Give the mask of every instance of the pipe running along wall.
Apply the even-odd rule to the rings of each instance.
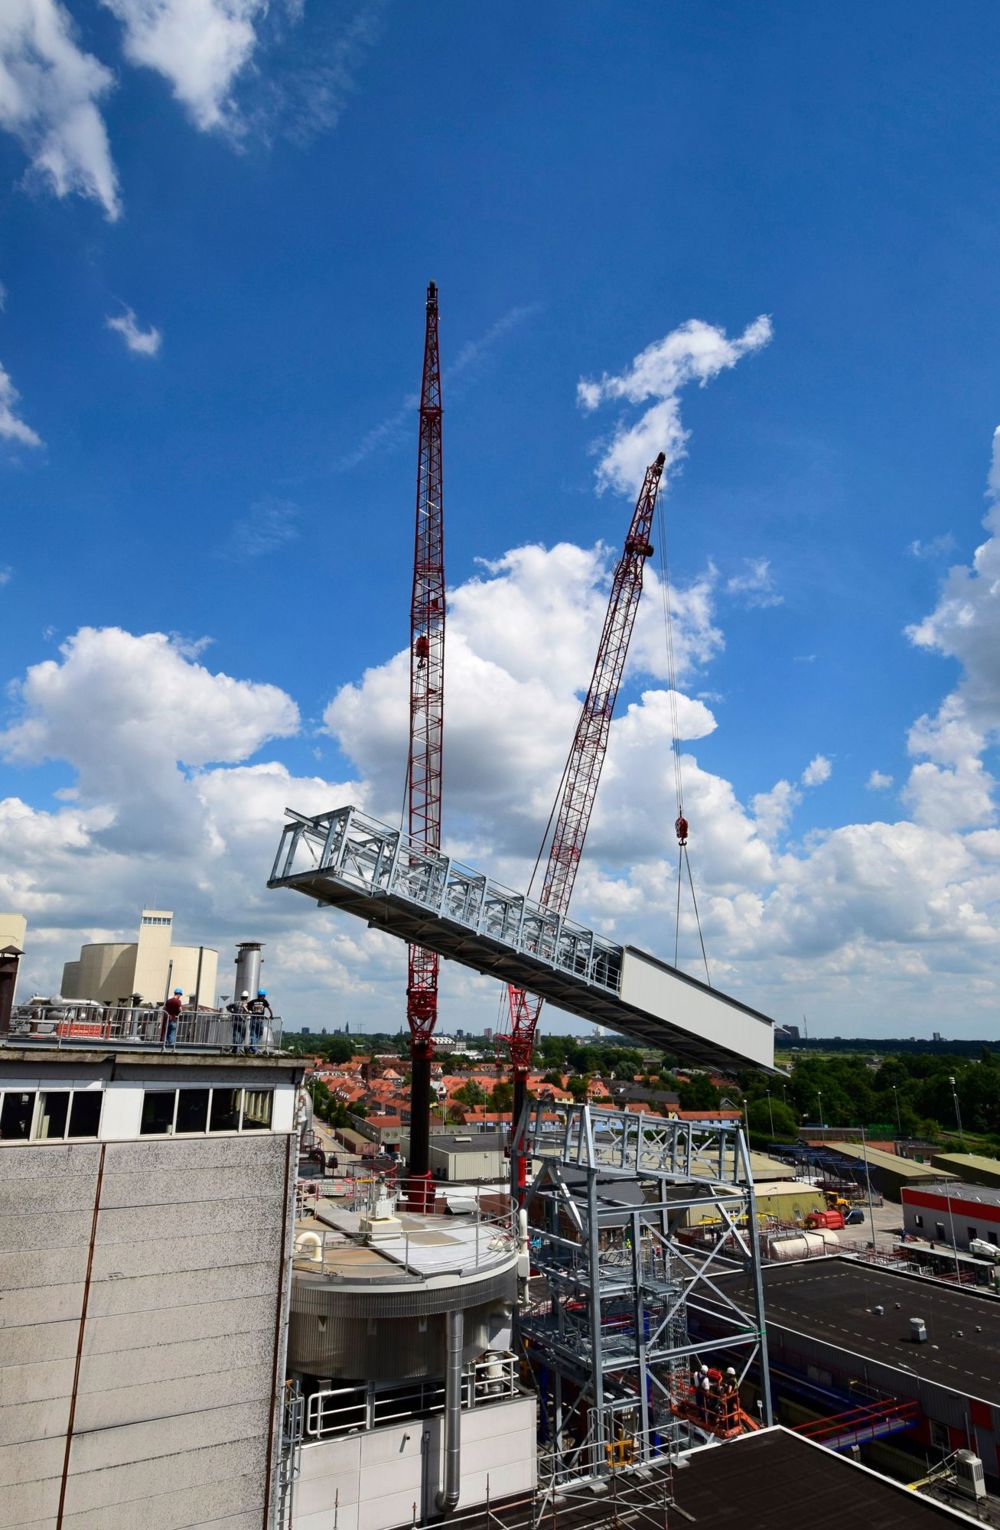
[[[464,1311],[456,1310],[447,1312],[446,1347],[446,1382],[444,1428],[444,1488],[437,1493],[436,1506],[439,1511],[446,1513],[454,1510],[459,1501],[461,1484],[461,1415],[464,1330]]]

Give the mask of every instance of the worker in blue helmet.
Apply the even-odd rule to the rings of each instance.
[[[183,994],[181,989],[175,988],[171,996],[165,1000],[163,1008],[163,1024],[161,1030],[161,1045],[167,1049],[174,1049],[176,1045],[177,1020],[183,1006]]]
[[[256,1053],[264,1041],[265,1019],[269,1021],[273,1019],[273,1013],[267,998],[266,991],[262,989],[258,989],[256,997],[249,1002],[248,1007],[250,1018],[250,1053]]]

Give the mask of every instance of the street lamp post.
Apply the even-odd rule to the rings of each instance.
[[[897,1116],[897,1126],[900,1139],[902,1134],[900,1111],[897,1086],[893,1083],[892,1088],[894,1096],[896,1116]]]
[[[955,1277],[957,1286],[961,1284],[961,1273],[951,1197],[951,1186],[949,1181],[945,1183],[945,1195],[948,1212],[955,1267]]]
[[[825,1125],[823,1117],[822,1095],[821,1091],[817,1090],[817,1094],[819,1115],[819,1123],[821,1131],[825,1131]]]
[[[873,1252],[877,1254],[877,1240],[874,1216],[871,1179],[868,1159],[865,1129],[862,1124],[861,1133],[869,1214],[869,1221],[871,1229],[871,1244]]]
[[[961,1148],[964,1152],[964,1137],[958,1096],[955,1076],[949,1076],[949,1083],[951,1087],[952,1094]]]
[[[775,1132],[773,1117],[773,1111],[771,1097],[771,1091],[768,1089],[766,1093],[768,1104],[771,1134],[773,1139]]]

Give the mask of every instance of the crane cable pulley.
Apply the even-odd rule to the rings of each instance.
[[[675,828],[678,845],[678,860],[674,964],[678,965],[683,872],[686,868],[707,983],[711,987],[711,979],[688,847],[689,823],[684,813],[683,796],[683,783],[673,630],[673,619],[666,549],[666,532],[661,501],[657,503],[656,512],[658,522],[659,574],[665,635],[672,734],[672,749],[677,809]]]

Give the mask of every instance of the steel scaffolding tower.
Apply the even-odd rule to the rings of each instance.
[[[526,1158],[540,1165],[526,1196],[532,1272],[529,1297],[518,1318],[519,1339],[538,1387],[543,1440],[561,1460],[564,1477],[592,1475],[596,1465],[637,1464],[673,1455],[685,1445],[755,1425],[739,1410],[738,1389],[754,1366],[763,1404],[763,1423],[772,1423],[755,1207],[747,1147],[738,1125],[702,1126],[623,1111],[530,1102],[522,1119]],[[693,1367],[722,1355],[737,1369],[737,1392],[724,1410],[721,1393],[703,1397],[692,1390]],[[752,1306],[748,1309],[718,1278],[736,1272],[751,1276]],[[698,1332],[701,1313],[712,1318],[712,1338]]]

